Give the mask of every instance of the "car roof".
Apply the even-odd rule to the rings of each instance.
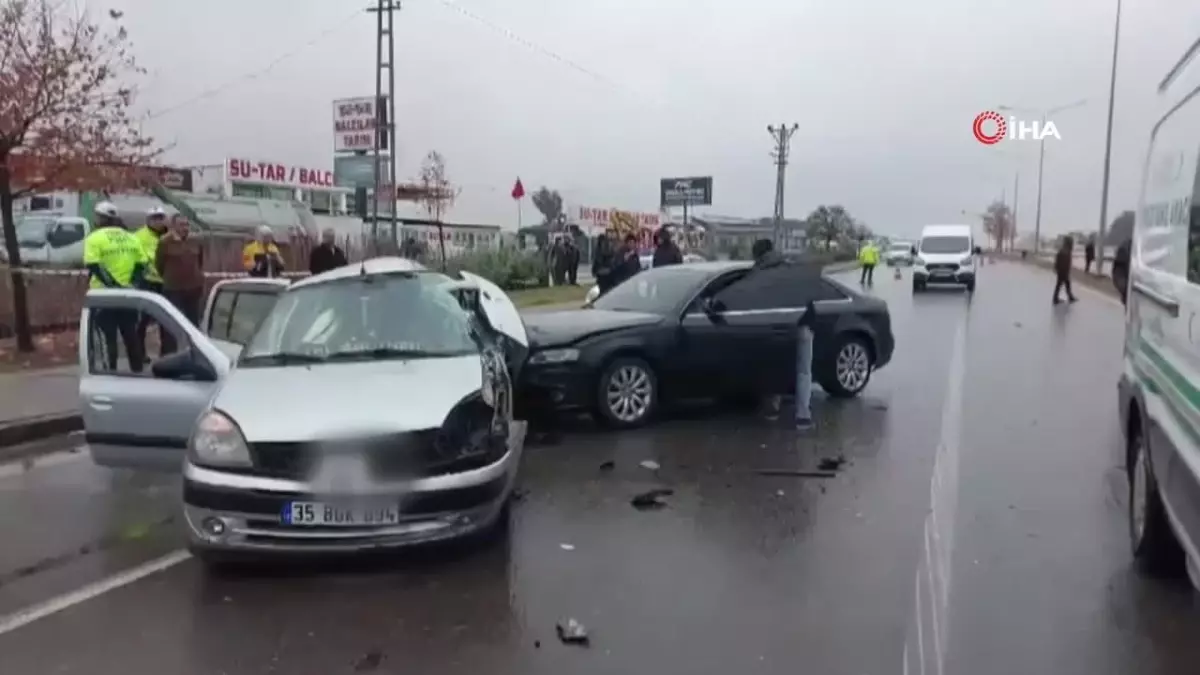
[[[364,274],[368,276],[410,272],[425,272],[432,271],[418,262],[404,258],[392,256],[370,258],[360,263],[351,263],[320,274],[296,281],[291,287],[297,288],[360,275]]]
[[[943,225],[927,225],[922,230],[922,237],[928,236],[949,235],[971,235],[972,229],[970,225],[958,224],[947,224]]]
[[[673,265],[666,268],[656,268],[659,269],[667,269],[680,268],[692,270],[699,270],[714,273],[719,273],[731,270],[750,267],[752,263],[748,261],[720,260],[714,261],[706,261],[686,262],[679,265]]]

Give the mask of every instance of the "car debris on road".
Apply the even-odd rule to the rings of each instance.
[[[589,636],[586,627],[574,618],[569,618],[564,621],[557,624],[556,627],[557,636],[562,643],[570,645],[589,646],[590,642]]]
[[[668,488],[658,488],[639,494],[632,498],[631,505],[640,510],[651,510],[664,508],[668,505],[664,498],[673,495],[674,491]]]

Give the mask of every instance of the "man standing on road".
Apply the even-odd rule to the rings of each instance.
[[[322,233],[322,242],[314,248],[310,255],[309,265],[311,274],[316,275],[346,265],[348,261],[343,250],[335,244],[336,236],[334,230],[327,227]]]
[[[1113,283],[1121,298],[1123,304],[1127,304],[1127,296],[1129,284],[1129,274],[1131,247],[1131,239],[1127,239],[1119,245],[1115,253],[1111,272]]]
[[[811,408],[813,346],[813,333],[817,312],[814,302],[809,301],[806,306],[796,325],[797,364],[796,369],[795,400],[795,425],[797,430],[808,431],[815,427],[812,417]],[[748,276],[770,269],[791,264],[773,249],[773,243],[768,239],[759,239],[751,246],[754,263]],[[821,276],[821,266],[809,263],[797,263],[802,266],[801,283],[806,283],[810,275],[814,284]],[[771,396],[766,403],[766,416],[768,420],[777,419],[782,402],[780,396]]]
[[[1096,248],[1095,235],[1090,235],[1085,245],[1085,265],[1084,269],[1085,273],[1090,273],[1091,266],[1095,260]]]
[[[96,205],[94,211],[94,229],[84,241],[83,261],[89,273],[89,285],[90,289],[141,287],[148,262],[145,250],[135,235],[125,229],[118,215],[116,206],[104,200]],[[94,319],[104,338],[107,365],[110,371],[116,371],[118,366],[118,354],[117,337],[119,333],[124,344],[130,368],[133,373],[142,373],[144,366],[144,354],[137,336],[139,313],[120,309],[104,309],[94,312]]]
[[[170,231],[159,241],[155,264],[163,279],[163,294],[193,324],[199,326],[201,307],[204,298],[205,284],[203,272],[203,243],[190,236],[190,224],[185,216],[177,213],[172,220]],[[162,336],[164,353],[175,351],[174,337],[164,330]]]
[[[162,294],[163,290],[162,278],[155,265],[157,251],[160,241],[167,229],[167,216],[161,207],[155,206],[147,211],[146,224],[134,233],[145,251],[147,260],[144,277],[144,289],[156,293]],[[137,329],[137,338],[142,346],[143,354],[148,355],[148,351],[145,347],[145,339],[147,331],[152,320],[148,315],[142,314]],[[164,334],[168,331],[160,330],[160,340],[159,357],[170,352],[165,348],[168,341]]]
[[[269,226],[263,225],[256,230],[256,239],[247,244],[243,250],[243,269],[252,277],[279,277],[285,268],[280,251],[275,241],[273,232]]]
[[[1065,288],[1068,296],[1068,302],[1073,303],[1077,301],[1072,291],[1070,279],[1073,255],[1073,238],[1069,236],[1064,236],[1055,257],[1055,263],[1056,283],[1053,296],[1053,304],[1058,305],[1061,301],[1059,295],[1061,289]]]
[[[862,268],[860,279],[860,284],[867,285],[873,285],[873,272],[879,261],[880,253],[873,241],[867,240],[862,243],[859,253],[859,261]]]
[[[656,248],[652,260],[652,267],[654,268],[683,263],[683,257],[679,248],[673,241],[669,230],[664,225],[656,234]]]

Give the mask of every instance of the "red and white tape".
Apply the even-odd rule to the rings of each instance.
[[[71,269],[44,267],[24,267],[14,268],[4,265],[0,265],[0,274],[5,274],[16,271],[28,276],[55,276],[78,277],[88,277],[88,271],[83,269]],[[209,279],[227,279],[248,277],[249,275],[243,272],[205,272],[204,276]],[[300,278],[310,276],[310,272],[284,272],[281,276],[289,278]]]

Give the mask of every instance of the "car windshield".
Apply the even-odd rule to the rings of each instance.
[[[964,236],[930,236],[922,238],[920,249],[922,253],[944,254],[967,253],[970,249],[970,242],[968,237]]]
[[[29,247],[41,247],[45,245],[47,240],[47,235],[51,227],[55,223],[55,219],[42,216],[18,218],[16,224],[16,234],[19,245]]]
[[[893,243],[890,248],[891,251],[896,252],[908,252],[911,248],[911,244],[907,243]]]
[[[709,275],[705,272],[697,269],[678,266],[654,268],[639,273],[611,290],[596,300],[592,305],[595,309],[618,311],[642,312],[654,314],[666,314],[688,300],[698,287]]]
[[[450,357],[476,353],[480,350],[472,320],[453,295],[440,286],[451,280],[439,273],[424,272],[350,277],[304,286],[285,292],[264,320],[240,356],[239,366],[279,366],[339,361]]]

